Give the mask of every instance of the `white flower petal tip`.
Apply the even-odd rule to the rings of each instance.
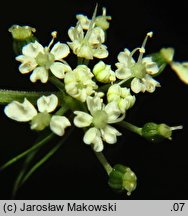
[[[121,136],[122,134],[117,130],[115,128],[108,125],[109,126],[107,126],[104,128],[102,138],[103,136],[103,140],[109,144],[115,144],[117,141],[117,136]]]
[[[92,146],[94,150],[94,151],[99,152],[101,152],[102,151],[104,147],[103,146],[103,141],[102,141],[100,132],[97,128],[93,127],[88,130],[86,132],[83,139],[84,143],[89,145],[92,144]]]
[[[43,67],[37,67],[32,73],[30,77],[31,82],[35,82],[34,83],[38,80],[39,80],[43,83],[46,83],[48,80],[48,71]]]
[[[50,69],[54,76],[55,76],[60,79],[63,79],[65,77],[65,73],[69,71],[71,71],[70,65],[69,67],[68,65],[58,62],[54,62],[50,67]]]
[[[37,101],[37,104],[39,112],[45,112],[49,113],[54,111],[58,104],[58,99],[56,95],[52,94],[49,96],[44,96],[40,97]]]
[[[71,124],[69,120],[64,116],[59,116],[55,115],[53,116],[52,117],[50,123],[50,128],[55,134],[59,136],[63,136],[65,132],[65,129],[70,126],[71,126]]]
[[[23,103],[20,103],[16,101],[14,101],[9,104],[5,107],[4,111],[7,117],[8,117],[16,121],[21,122],[27,122],[31,120],[36,114],[37,116],[37,112],[34,106],[26,99],[25,98]]]
[[[68,45],[58,42],[59,43],[56,43],[53,47],[50,52],[51,53],[54,55],[55,59],[56,60],[60,60],[66,57],[70,52]]]
[[[80,128],[84,127],[88,127],[92,122],[93,117],[90,115],[84,112],[79,111],[75,111],[74,114],[77,116],[74,118],[74,122],[75,126],[79,127]]]

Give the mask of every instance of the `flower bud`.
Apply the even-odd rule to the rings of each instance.
[[[114,82],[116,80],[115,73],[111,70],[111,66],[110,65],[106,65],[103,61],[99,61],[95,66],[94,65],[93,72],[96,78],[99,82],[106,83]]]
[[[155,142],[159,142],[165,138],[171,140],[172,132],[173,130],[182,129],[183,127],[181,126],[171,127],[167,125],[162,123],[163,124],[158,124],[151,122],[149,122],[144,125],[142,129],[142,136],[149,140],[150,141]]]
[[[36,39],[34,35],[33,34],[36,30],[37,29],[27,26],[12,25],[8,30],[12,35],[13,41],[13,49],[16,55],[21,54],[22,49],[24,45],[28,45],[27,44],[35,41]]]
[[[108,183],[111,188],[119,192],[127,191],[127,195],[131,195],[132,191],[134,191],[136,187],[137,183],[137,178],[135,174],[130,168],[120,164],[116,164],[113,168],[110,174],[109,173],[109,178]]]

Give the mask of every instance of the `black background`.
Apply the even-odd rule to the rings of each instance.
[[[138,177],[138,187],[129,198],[124,194],[116,194],[107,186],[107,175],[89,147],[82,143],[83,132],[76,130],[74,134],[66,144],[42,167],[33,175],[19,191],[15,199],[187,199],[188,193],[187,160],[188,104],[188,87],[180,81],[171,69],[167,67],[162,75],[156,79],[160,81],[162,87],[156,89],[155,93],[151,94],[147,93],[138,95],[136,104],[127,114],[127,121],[141,126],[146,122],[153,121],[157,123],[166,123],[171,126],[183,124],[184,130],[174,132],[172,141],[166,140],[157,144],[150,143],[130,132],[121,130],[124,134],[115,145],[106,145],[104,153],[111,164],[121,163],[131,167]],[[131,49],[140,46],[147,32],[154,31],[153,38],[148,41],[146,48],[147,54],[158,51],[161,47],[175,47],[175,61],[188,61],[188,38],[186,6],[186,1],[165,2],[155,1],[116,1],[98,1],[100,13],[103,6],[107,8],[107,14],[113,16],[108,33],[106,42],[110,55],[104,61],[113,67],[117,60],[117,54],[125,48]],[[37,30],[37,36],[43,45],[47,45],[51,38],[50,33],[54,30],[58,31],[58,40],[64,42],[68,41],[67,31],[70,26],[76,23],[75,14],[82,13],[91,17],[96,1],[62,0],[63,1],[39,2],[30,1],[22,3],[5,3],[0,12],[0,84],[0,89],[29,90],[55,90],[51,85],[32,84],[29,80],[29,76],[21,74],[18,70],[18,64],[14,59],[14,54],[12,50],[12,43],[8,28],[14,24],[34,26]],[[28,124],[20,124],[9,119],[3,113],[3,106],[1,106],[0,123],[0,164],[26,149],[37,139],[37,133],[30,131]],[[21,161],[10,167],[0,174],[0,199],[11,199],[11,192],[16,175],[21,167]],[[74,57],[68,61],[73,65],[75,64]]]

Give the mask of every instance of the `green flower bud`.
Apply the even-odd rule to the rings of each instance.
[[[137,178],[135,174],[130,168],[120,164],[116,164],[113,168],[110,174],[109,173],[109,178],[108,183],[111,188],[119,192],[127,191],[127,195],[131,195],[132,191],[134,191],[136,187],[137,183]]]
[[[36,30],[37,29],[27,26],[12,25],[8,30],[11,34],[13,39],[13,49],[16,55],[21,54],[23,46],[28,44],[29,43],[33,42],[37,39],[36,38],[33,34]]]
[[[181,129],[184,127],[180,126],[171,127],[167,125],[162,123],[163,124],[158,124],[151,122],[149,122],[144,125],[142,129],[142,136],[150,141],[155,142],[159,142],[166,138],[167,139],[171,140],[172,132],[174,130]]]

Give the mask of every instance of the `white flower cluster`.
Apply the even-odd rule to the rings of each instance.
[[[85,128],[85,133],[83,140],[85,144],[92,144],[93,149],[98,152],[102,151],[105,143],[113,144],[117,142],[117,138],[121,133],[110,125],[120,122],[125,118],[127,110],[133,106],[136,100],[135,94],[146,91],[151,93],[155,91],[155,88],[161,85],[152,77],[160,71],[157,65],[150,57],[143,57],[147,38],[152,36],[152,32],[148,33],[141,47],[135,49],[131,52],[127,49],[119,53],[114,68],[101,60],[109,56],[106,44],[104,46],[106,31],[109,27],[109,21],[111,17],[106,15],[106,9],[104,8],[101,16],[96,16],[96,8],[91,20],[82,14],[76,15],[77,21],[76,25],[68,30],[68,34],[71,41],[66,43],[57,42],[51,49],[58,32],[52,32],[52,39],[47,47],[42,46],[38,41],[32,42],[22,47],[22,54],[17,56],[16,60],[20,62],[19,71],[23,74],[31,73],[30,78],[31,82],[41,81],[43,83],[47,83],[52,76],[61,83],[62,98],[64,94],[84,104],[85,111],[77,109],[73,110],[74,118],[58,115],[54,111],[64,105],[58,102],[58,97],[54,94],[40,97],[36,102],[38,110],[25,98],[23,102],[13,101],[5,107],[5,114],[12,119],[21,122],[30,122],[31,129],[40,131],[49,126],[54,133],[60,136],[64,135],[65,128],[73,124],[79,128]],[[79,58],[80,62],[75,68],[72,68],[65,59],[71,51]],[[91,69],[89,66],[89,61],[95,58],[100,59]],[[137,61],[133,60],[133,56],[136,51],[139,51],[139,56]]]

